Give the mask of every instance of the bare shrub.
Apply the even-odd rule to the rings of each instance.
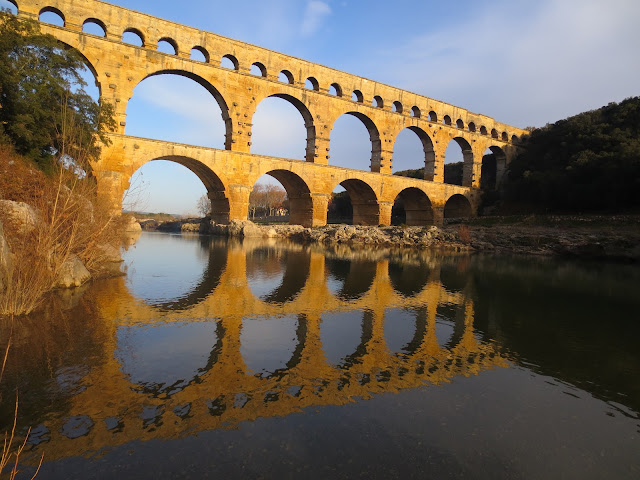
[[[462,243],[467,245],[471,243],[471,236],[469,228],[467,225],[461,224],[458,229],[458,237],[461,242]]]

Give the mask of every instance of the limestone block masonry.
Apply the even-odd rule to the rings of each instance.
[[[477,211],[483,153],[489,148],[496,155],[498,184],[515,151],[517,140],[527,131],[497,122],[492,118],[426,97],[290,56],[96,0],[9,0],[16,6],[20,17],[38,19],[43,12],[52,12],[61,17],[64,27],[41,23],[42,31],[53,35],[61,42],[79,51],[95,76],[102,101],[113,103],[116,112],[117,130],[93,167],[100,193],[108,196],[116,209],[121,207],[122,197],[134,172],[147,162],[159,159],[173,160],[192,170],[204,183],[212,200],[214,220],[225,223],[232,219],[247,219],[249,195],[256,180],[263,174],[270,174],[282,183],[290,201],[291,223],[308,226],[325,225],[330,194],[339,183],[347,190],[352,200],[355,224],[390,224],[392,204],[399,198],[403,200],[408,225],[440,224],[445,216],[474,215]],[[220,150],[126,136],[126,108],[136,86],[146,78],[164,73],[182,75],[198,83],[208,90],[220,106],[225,125],[225,150]],[[304,118],[307,134],[305,158],[285,159],[251,154],[252,119],[258,105],[264,98],[276,96],[293,104]],[[370,172],[330,166],[329,137],[335,121],[345,113],[360,119],[368,129],[372,145]],[[414,131],[423,142],[425,159],[425,180],[392,176],[393,146],[398,134],[406,127]],[[444,184],[444,153],[452,138],[462,147],[464,161],[463,186]],[[86,24],[97,24],[104,32],[103,37],[82,32]],[[138,35],[141,47],[122,42],[126,32]],[[162,41],[172,46],[174,54],[159,52],[157,44]],[[198,51],[203,61],[191,59],[191,51]],[[232,68],[221,66],[224,58]],[[253,65],[261,75],[250,73]]]

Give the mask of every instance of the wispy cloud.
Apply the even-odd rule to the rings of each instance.
[[[318,0],[310,0],[307,4],[300,30],[303,36],[311,36],[317,32],[321,27],[325,19],[330,15],[332,11],[329,5],[325,2]]]
[[[523,126],[529,124],[539,125],[639,93],[640,77],[640,63],[635,60],[640,39],[637,21],[640,16],[640,3],[616,0],[605,3],[598,0],[566,0],[562,2],[547,0],[540,2],[515,3],[507,2],[469,21],[414,37],[406,44],[382,53],[383,57],[376,59],[386,67],[380,74],[390,83],[439,99],[494,116],[500,120]]]

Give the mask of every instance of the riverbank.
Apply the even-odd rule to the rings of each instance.
[[[604,216],[539,216],[532,215],[519,217],[481,217],[467,220],[463,223],[451,223],[442,227],[376,226],[330,225],[310,228],[294,225],[260,225],[247,221],[233,221],[228,225],[211,224],[203,218],[151,224],[140,221],[145,230],[195,232],[236,237],[253,237],[280,238],[305,243],[317,243],[327,245],[344,244],[374,247],[394,247],[428,249],[461,252],[486,252],[571,257],[599,260],[631,262],[640,262],[640,217],[632,215]]]

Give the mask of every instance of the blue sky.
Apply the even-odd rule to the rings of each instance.
[[[445,101],[520,127],[542,125],[640,93],[640,63],[637,50],[640,45],[640,2],[633,0],[510,0],[439,2],[412,0],[245,0],[236,2],[206,1],[176,2],[165,1],[119,0],[112,3],[289,54]],[[136,89],[127,111],[127,133],[213,147],[222,147],[222,124],[217,104],[198,86],[180,77],[162,76],[144,80]],[[259,105],[253,128],[253,152],[303,159],[304,137],[301,116],[283,100],[268,99]],[[182,213],[194,212],[197,198],[205,191],[197,179],[184,168],[164,162],[151,162],[141,169],[145,190],[142,209]],[[331,163],[368,170],[370,147],[367,133],[355,118],[340,117],[331,134]],[[422,157],[416,135],[403,132],[396,143],[393,169],[420,168]],[[456,160],[459,156],[453,147],[447,154],[447,161]],[[185,187],[174,188],[176,181]]]

